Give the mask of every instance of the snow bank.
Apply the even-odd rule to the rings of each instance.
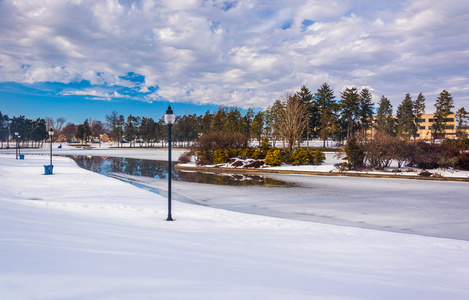
[[[43,164],[48,164],[48,157],[28,156],[23,162],[10,155],[0,155],[0,254],[0,294],[3,299],[463,299],[469,299],[469,242],[335,226],[257,216],[174,202],[173,211],[174,222],[166,222],[166,199],[128,184],[81,169],[67,158],[54,158],[54,175],[44,175]]]

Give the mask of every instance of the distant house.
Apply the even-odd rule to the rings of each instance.
[[[109,142],[109,136],[105,133],[101,135],[101,141],[104,142]]]
[[[61,143],[66,141],[67,139],[65,135],[64,134],[60,134],[58,138],[58,142],[62,142]]]

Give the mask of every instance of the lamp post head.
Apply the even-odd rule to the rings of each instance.
[[[174,124],[175,120],[175,116],[172,111],[171,106],[168,106],[168,108],[165,115],[164,116],[164,120],[166,124],[166,125],[170,125]]]
[[[54,132],[52,128],[50,128],[49,132],[49,136],[53,136]]]

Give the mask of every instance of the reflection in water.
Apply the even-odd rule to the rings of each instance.
[[[242,186],[262,185],[271,186],[293,186],[293,184],[273,179],[258,175],[232,174],[219,174],[213,173],[191,172],[187,172],[179,171],[179,177],[181,181],[191,182],[211,184],[219,185]]]
[[[167,179],[168,173],[168,162],[151,160],[116,157],[86,156],[80,156],[74,155],[72,156],[66,156],[73,159],[79,167],[105,175],[109,173],[121,173],[129,175],[140,176],[162,179]],[[221,185],[242,186],[262,185],[271,186],[291,186],[294,184],[272,179],[258,175],[230,174],[203,173],[201,172],[190,172],[174,169],[175,162],[172,166],[172,179],[179,181],[201,183]]]
[[[155,161],[138,159],[115,157],[87,156],[75,156],[69,156],[76,162],[78,166],[91,171],[106,175],[108,173],[120,173],[137,176],[143,176],[162,179],[167,179],[168,161]],[[172,178],[177,180],[178,175],[173,173]]]

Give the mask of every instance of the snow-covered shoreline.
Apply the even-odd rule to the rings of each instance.
[[[29,156],[24,160],[17,160],[11,155],[0,155],[1,192],[0,237],[0,293],[4,299],[244,299],[467,299],[469,295],[469,242],[465,241],[403,234],[250,215],[176,202],[172,203],[175,222],[165,222],[167,199],[119,181],[81,169],[68,158],[54,157],[55,175],[43,176],[43,164],[48,164],[48,158],[40,156]]]
[[[123,148],[112,147],[112,144],[103,144],[99,146],[94,143],[92,148],[75,147],[64,143],[60,149],[56,143],[53,146],[53,155],[87,155],[96,156],[123,157],[139,159],[162,160],[168,160],[168,155],[167,148],[121,147]],[[353,171],[349,171],[339,172],[334,165],[342,161],[336,157],[335,152],[326,152],[326,159],[324,163],[320,165],[312,165],[300,166],[284,165],[277,167],[269,167],[262,170],[320,173],[321,174],[339,174],[343,175],[352,174],[350,175],[359,174],[377,176],[392,176],[405,178],[408,177],[420,177],[419,174],[422,170],[417,168],[407,169],[402,167],[401,172],[396,172],[397,167],[391,168],[388,172],[378,171],[363,171],[359,172]],[[427,170],[437,178],[457,179],[460,178],[465,180],[469,179],[469,171],[465,171],[448,169]],[[31,155],[41,154],[48,155],[50,150],[47,144],[43,148],[22,149],[22,154]],[[187,150],[183,148],[172,148],[172,161],[176,162],[181,154]],[[7,154],[15,154],[15,148],[9,149],[0,149],[0,153]],[[194,162],[181,166],[195,168]]]

